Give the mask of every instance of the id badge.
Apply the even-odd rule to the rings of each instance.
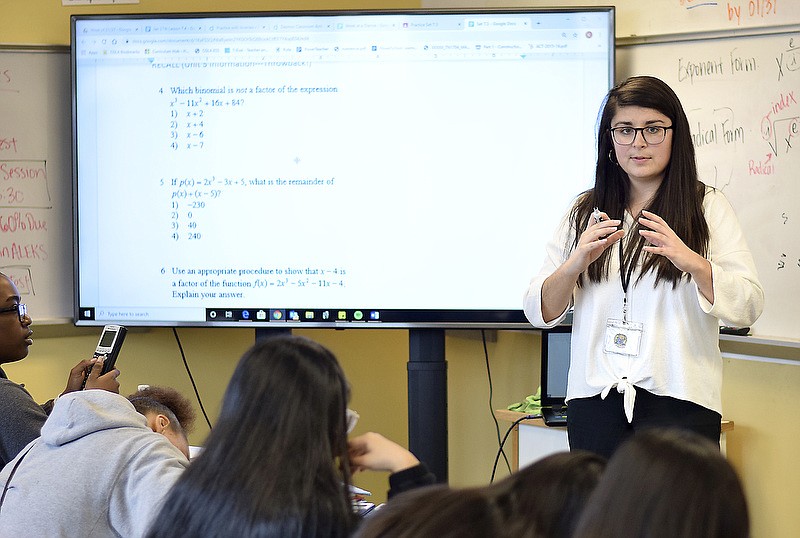
[[[608,353],[613,353],[631,356],[638,356],[640,349],[641,339],[643,331],[643,324],[636,322],[627,322],[623,320],[612,319],[608,319],[606,327],[604,351]]]

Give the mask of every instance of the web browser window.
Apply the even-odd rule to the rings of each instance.
[[[304,324],[522,323],[521,292],[541,264],[544,244],[574,196],[593,184],[596,115],[613,80],[613,10],[535,11],[243,14],[167,16],[73,16],[74,167],[76,202],[76,315],[79,323],[160,324],[291,323]],[[129,286],[146,278],[147,286]]]

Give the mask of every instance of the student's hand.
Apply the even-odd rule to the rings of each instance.
[[[103,366],[103,358],[94,359],[94,361],[84,389],[99,389],[106,390],[110,392],[119,393],[119,382],[116,380],[120,373],[116,368],[101,376],[100,373]]]
[[[419,461],[410,451],[379,434],[374,432],[368,432],[349,440],[349,457],[352,470],[356,472],[363,470],[389,471],[394,473],[418,465]]]
[[[85,374],[87,368],[91,368],[94,363],[94,359],[84,359],[71,369],[68,379],[66,387],[62,395],[71,392],[81,390]]]

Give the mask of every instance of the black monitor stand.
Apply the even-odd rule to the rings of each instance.
[[[448,439],[447,410],[447,365],[445,359],[445,329],[409,329],[408,395],[409,449],[423,462],[442,484],[448,482]]]
[[[267,328],[255,328],[255,339],[260,340],[266,338],[274,337],[279,336],[287,336],[292,334],[292,329],[288,327],[280,327],[274,328],[271,327]]]

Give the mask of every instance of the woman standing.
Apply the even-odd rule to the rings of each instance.
[[[594,187],[579,195],[548,246],[544,267],[532,280],[524,301],[525,314],[534,326],[545,328],[561,323],[570,307],[574,307],[571,361],[568,382],[568,438],[572,449],[589,449],[609,458],[616,447],[639,429],[654,426],[676,426],[691,429],[718,443],[721,423],[722,360],[718,344],[719,319],[733,326],[750,326],[763,309],[763,294],[752,258],[734,212],[722,193],[699,182],[688,121],[677,96],[665,82],[653,77],[632,77],[612,89],[605,100],[598,128],[598,154]]]

